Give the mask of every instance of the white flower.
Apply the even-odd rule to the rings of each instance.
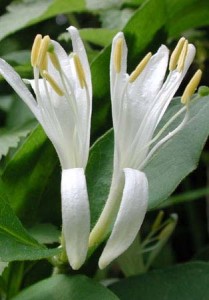
[[[148,184],[146,176],[142,170],[152,156],[159,148],[163,144],[181,129],[187,123],[189,111],[188,106],[189,100],[199,83],[202,71],[198,70],[191,81],[182,97],[182,103],[185,104],[167,123],[160,132],[154,136],[155,131],[167,108],[193,60],[195,53],[195,47],[182,37],[170,58],[168,77],[166,74],[169,57],[169,51],[166,46],[162,45],[154,56],[149,52],[130,76],[127,73],[127,48],[123,33],[118,33],[114,38],[112,46],[110,70],[111,92],[112,109],[115,145],[114,148],[114,165],[113,176],[109,196],[99,219],[92,231],[90,235],[89,246],[93,247],[102,242],[112,229],[110,236],[104,249],[99,261],[100,268],[103,268],[125,251],[131,244],[135,238],[141,226],[147,209],[148,199]],[[183,112],[186,112],[183,120],[177,128],[162,138],[161,135],[170,124]]]
[[[84,172],[88,159],[90,135],[90,125],[92,105],[92,91],[90,70],[89,65],[84,47],[77,30],[73,27],[69,27],[68,30],[72,39],[73,52],[69,57],[59,44],[46,36],[37,35],[32,48],[31,57],[31,63],[33,67],[34,75],[34,80],[23,80],[30,84],[34,91],[36,99],[32,95],[19,76],[4,60],[0,59],[0,72],[3,76],[32,111],[42,126],[55,148],[59,157],[62,168],[62,181],[61,186],[62,204],[63,231],[68,258],[72,268],[77,269],[82,265],[85,260],[88,246],[88,239],[90,228],[90,216],[86,183]]]

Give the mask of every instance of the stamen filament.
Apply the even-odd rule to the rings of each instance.
[[[117,39],[114,51],[114,66],[116,73],[120,73],[121,69],[122,56],[123,44],[123,38],[118,38],[118,41]]]
[[[202,71],[199,69],[194,75],[186,87],[182,96],[181,99],[182,104],[188,105],[186,104],[188,104],[191,97],[194,93],[196,89],[200,82],[202,75]]]
[[[43,74],[43,76],[49,83],[54,90],[59,96],[63,96],[64,94],[63,90],[61,89],[57,83],[49,73],[45,70],[44,69],[42,76]]]
[[[50,41],[50,37],[48,35],[44,37],[41,42],[38,55],[37,64],[37,66],[41,69],[39,70],[43,70],[42,68],[44,65],[44,61],[46,57],[47,52],[49,45]]]
[[[132,83],[134,82],[144,69],[149,61],[152,55],[152,54],[150,51],[140,62],[136,68],[131,74],[129,78],[129,82]]]
[[[189,41],[185,40],[181,53],[178,60],[177,67],[177,71],[180,72],[183,70],[186,57],[188,48],[188,42]]]
[[[86,86],[86,82],[85,75],[82,64],[79,57],[76,53],[73,54],[73,58],[75,66],[75,67],[77,74],[80,84],[81,88],[84,88]]]
[[[37,34],[34,40],[34,41],[31,52],[31,64],[34,68],[37,64],[37,63],[39,52],[40,47],[42,39],[42,35],[41,34]]]
[[[183,36],[178,42],[174,50],[171,55],[169,65],[169,70],[172,71],[176,68],[178,60],[185,42],[185,38]]]
[[[149,160],[158,149],[166,142],[179,132],[184,126],[187,122],[189,118],[189,110],[187,109],[183,120],[182,121],[174,130],[170,132],[163,138],[151,149],[146,158],[138,167],[140,170],[144,168]]]

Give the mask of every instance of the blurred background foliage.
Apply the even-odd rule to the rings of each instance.
[[[112,126],[111,116],[109,82],[109,61],[111,40],[118,31],[124,31],[129,50],[128,65],[128,71],[132,70],[148,50],[154,52],[163,42],[172,50],[180,37],[184,36],[197,47],[197,53],[196,58],[177,95],[181,95],[182,91],[196,69],[200,67],[203,71],[202,85],[209,86],[209,0],[109,0],[105,1],[99,0],[0,0],[0,56],[10,63],[23,78],[32,78],[32,69],[30,63],[30,51],[36,33],[47,34],[53,39],[58,40],[70,54],[71,44],[66,29],[70,24],[80,29],[80,34],[84,41],[91,66],[94,92],[91,142],[94,143],[97,138]],[[2,177],[0,184],[0,194],[5,194],[14,210],[23,223],[33,236],[40,241],[50,245],[58,242],[58,230],[60,230],[60,197],[59,193],[60,171],[59,163],[53,148],[31,113],[4,80],[0,77],[0,170]],[[185,262],[195,258],[202,260],[209,260],[209,241],[208,237],[209,221],[209,149],[207,143],[201,156],[198,168],[179,185],[175,192],[168,200],[164,209],[165,219],[175,212],[178,216],[178,224],[170,240],[164,247],[156,259],[153,266],[157,268],[174,264],[178,262]],[[15,295],[18,290],[48,276],[52,270],[48,262],[13,262],[4,275],[4,279],[7,283],[5,289],[9,290],[10,296]],[[158,208],[148,213],[142,229],[142,236],[148,232],[158,213]],[[113,276],[121,276],[115,264],[110,270],[97,274],[98,278],[105,278],[109,273]],[[96,259],[90,261],[84,272],[91,275],[95,273]],[[17,283],[16,269],[25,280]]]

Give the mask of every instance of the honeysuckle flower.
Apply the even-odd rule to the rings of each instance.
[[[148,183],[146,175],[143,171],[144,167],[152,156],[161,146],[178,132],[179,132],[186,123],[189,115],[189,101],[196,88],[199,83],[202,71],[198,70],[187,87],[182,97],[182,107],[165,125],[156,135],[155,131],[167,108],[193,60],[195,53],[195,47],[184,38],[180,39],[176,47],[169,60],[169,51],[167,47],[162,45],[155,55],[148,53],[131,74],[127,74],[127,48],[123,33],[119,32],[113,40],[112,47],[110,69],[111,93],[113,123],[114,131],[114,167],[111,187],[108,198],[101,214],[97,222],[90,235],[89,246],[93,248],[100,243],[111,233],[99,261],[100,268],[103,268],[125,251],[131,244],[134,240],[141,226],[147,209],[148,199]],[[183,119],[177,127],[166,135],[162,135],[168,127],[179,115],[184,113]],[[166,73],[169,62],[169,72],[166,77]]]
[[[22,81],[20,77],[4,60],[0,59],[0,73],[8,82],[22,99],[26,103],[42,126],[54,146],[59,157],[62,169],[61,193],[62,199],[62,210],[63,232],[66,250],[69,261],[73,269],[77,269],[82,265],[85,260],[88,246],[88,238],[90,230],[90,216],[86,182],[84,171],[86,166],[89,152],[90,128],[90,124],[92,105],[92,91],[90,69],[84,46],[81,40],[77,29],[71,26],[68,30],[71,36],[73,49],[72,55],[68,56],[60,44],[46,36],[37,35],[34,41],[31,53],[31,63],[33,67],[34,79]],[[36,96],[36,100],[32,94],[24,83],[30,84]]]

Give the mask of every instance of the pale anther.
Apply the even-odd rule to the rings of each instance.
[[[185,105],[189,103],[191,97],[194,93],[196,89],[200,82],[202,75],[202,71],[199,69],[193,76],[192,78],[186,87],[184,92],[181,98],[181,99],[182,104],[186,104]]]
[[[37,64],[37,63],[39,52],[40,47],[42,39],[42,35],[38,34],[37,34],[34,40],[34,41],[31,52],[31,64],[34,68]]]
[[[118,38],[118,41],[117,39],[114,51],[114,66],[116,73],[120,73],[121,69],[122,56],[123,46],[123,38]]]
[[[72,54],[73,58],[76,71],[80,84],[81,88],[84,88],[86,86],[86,82],[84,70],[81,62],[79,56],[75,53]]]
[[[44,37],[41,42],[38,55],[37,66],[41,69],[39,70],[43,70],[45,63],[46,56],[50,41],[50,37],[48,35]]]
[[[134,82],[144,69],[149,61],[152,55],[152,54],[150,51],[140,62],[136,68],[131,74],[129,78],[129,82],[132,83]]]
[[[180,72],[183,70],[186,57],[188,48],[188,42],[189,41],[185,40],[181,53],[178,60],[177,67],[177,71]]]
[[[184,45],[185,39],[183,36],[178,42],[174,50],[171,55],[169,65],[169,70],[172,71],[176,68],[179,57],[181,53],[182,49]]]
[[[61,89],[57,83],[49,73],[45,70],[42,73],[42,75],[49,83],[53,89],[59,96],[63,96],[64,94],[63,90]]]
[[[61,69],[59,61],[57,56],[55,52],[48,52],[50,59],[52,63],[56,70],[57,69],[59,71]]]

